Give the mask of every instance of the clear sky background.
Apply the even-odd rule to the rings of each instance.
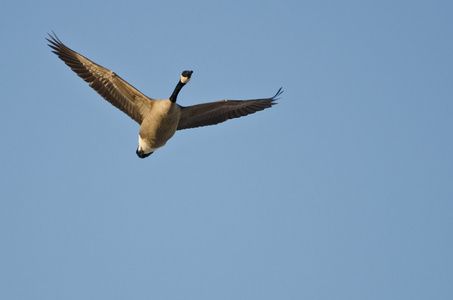
[[[445,1],[79,1],[5,1],[0,9],[2,106],[0,113],[0,299],[379,299],[453,299],[453,96],[453,1]],[[178,101],[182,106],[225,99],[246,99],[272,96],[282,85],[285,91],[278,105],[253,115],[214,126],[177,132],[167,145],[143,161],[136,156],[139,126],[99,96],[48,49],[45,37],[52,30],[72,49],[110,69],[150,97],[169,98],[183,70],[194,69],[192,80],[181,92]]]

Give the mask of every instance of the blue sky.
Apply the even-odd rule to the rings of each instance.
[[[453,292],[453,161],[451,81],[453,77],[453,5],[451,1],[79,1],[44,1],[6,1],[0,10],[2,33],[1,73],[3,108],[0,112],[0,194],[0,299],[451,299]],[[215,126],[179,131],[164,147],[143,161],[135,155],[139,126],[104,100],[49,51],[45,37],[52,30],[72,49],[110,69],[150,97],[169,98],[182,70],[194,70],[191,82],[181,91],[178,101],[182,106],[225,99],[246,99],[272,96],[282,85],[285,91],[278,105],[262,112]]]

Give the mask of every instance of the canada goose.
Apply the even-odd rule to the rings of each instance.
[[[141,125],[139,133],[139,143],[136,153],[141,159],[150,155],[159,148],[163,147],[174,134],[178,130],[218,124],[227,120],[244,116],[263,110],[272,106],[282,92],[281,87],[276,94],[270,98],[247,100],[225,100],[195,105],[186,107],[176,104],[177,97],[182,87],[190,81],[193,71],[183,71],[179,81],[170,97],[164,100],[160,100],[147,97],[125,81],[113,72],[95,63],[64,45],[55,34],[49,35],[50,39],[46,38],[54,53],[70,67],[74,72],[91,86],[100,95]]]

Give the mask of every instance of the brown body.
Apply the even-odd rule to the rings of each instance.
[[[142,150],[146,154],[154,152],[157,149],[164,146],[169,139],[173,136],[177,129],[181,112],[181,108],[176,104],[167,99],[168,100],[158,100],[154,102],[150,113],[146,116],[141,125],[139,135],[139,151]]]

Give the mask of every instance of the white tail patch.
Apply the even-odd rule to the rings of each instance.
[[[143,154],[148,154],[152,152],[153,152],[159,148],[154,148],[150,147],[149,143],[145,140],[140,137],[140,134],[139,136],[139,142],[138,151],[142,151],[145,153]]]

